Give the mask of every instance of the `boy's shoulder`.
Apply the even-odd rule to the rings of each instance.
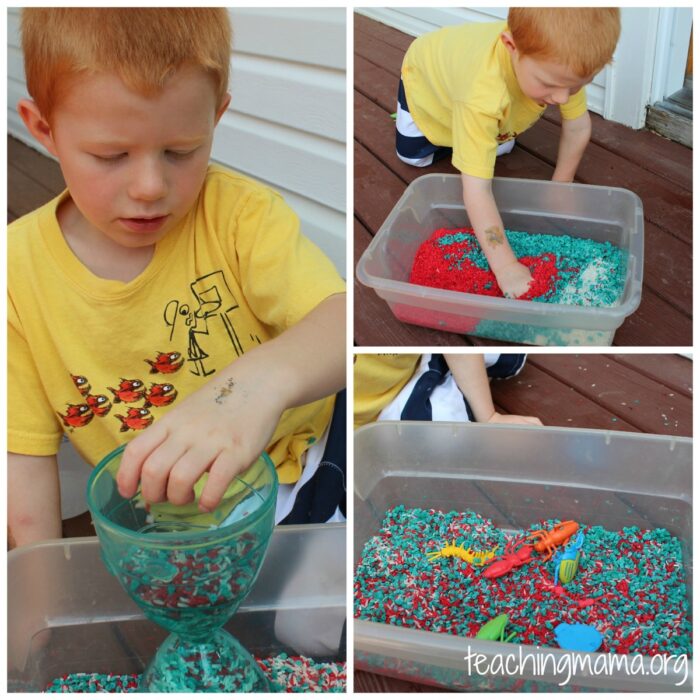
[[[253,202],[263,202],[272,199],[282,199],[281,195],[271,187],[243,174],[216,163],[211,163],[208,168],[203,186],[203,195],[208,199],[213,199],[222,206],[228,207]]]
[[[271,187],[248,176],[218,164],[209,165],[197,206],[196,225],[208,227],[220,238],[225,238],[232,234],[239,235],[255,230],[264,222],[296,220],[296,215],[286,202],[281,194]]]
[[[421,42],[439,44],[443,44],[449,49],[467,53],[480,53],[488,50],[496,41],[502,32],[507,30],[507,22],[503,20],[488,22],[471,22],[445,26],[422,35],[414,43],[420,44]]]
[[[8,260],[12,259],[13,254],[17,253],[19,248],[24,248],[35,245],[41,238],[41,228],[56,220],[56,211],[59,203],[66,195],[65,189],[62,193],[43,205],[25,214],[11,222],[7,228],[7,242]]]

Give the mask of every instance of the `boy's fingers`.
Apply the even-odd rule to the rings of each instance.
[[[187,446],[170,439],[164,441],[144,460],[141,472],[141,492],[145,501],[149,503],[158,503],[166,500],[167,486],[170,473],[173,467],[187,450]]]
[[[167,500],[174,505],[184,505],[193,501],[194,497],[193,487],[202,474],[208,470],[217,456],[217,449],[205,446],[198,446],[190,449],[181,456],[172,468],[168,477],[167,488]]]
[[[245,470],[248,464],[241,462],[240,455],[232,450],[224,450],[215,459],[210,469],[208,478],[199,501],[200,510],[211,511],[219,504],[226,490],[235,476]]]
[[[128,498],[134,496],[137,490],[143,464],[148,455],[162,443],[167,438],[167,431],[156,424],[126,445],[119,467],[116,478],[117,486],[121,497]]]

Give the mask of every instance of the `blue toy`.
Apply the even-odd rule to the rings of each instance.
[[[584,542],[584,535],[580,531],[574,539],[562,550],[557,551],[553,559],[555,566],[555,585],[563,584],[567,584],[573,579],[577,572],[582,552],[581,550]]]
[[[556,641],[562,649],[583,652],[594,652],[598,650],[603,641],[603,637],[601,633],[591,625],[581,624],[572,624],[562,623],[554,629]]]

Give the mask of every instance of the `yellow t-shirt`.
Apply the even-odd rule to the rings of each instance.
[[[488,179],[493,176],[497,145],[515,138],[538,120],[546,108],[522,94],[513,70],[510,55],[500,39],[500,33],[508,29],[505,22],[476,23],[447,27],[420,36],[410,46],[404,60],[401,73],[411,116],[422,133],[435,145],[453,147],[452,163],[462,173]],[[559,108],[563,119],[574,119],[586,112],[585,90],[583,88]]]
[[[129,440],[246,351],[281,334],[329,296],[345,291],[343,282],[326,256],[300,233],[298,218],[276,192],[246,177],[211,165],[198,200],[177,228],[157,243],[151,263],[139,276],[127,283],[96,277],[72,253],[61,232],[55,212],[67,192],[8,226],[8,449],[16,453],[39,456],[56,454],[64,432],[87,462],[93,465],[117,446]],[[301,456],[310,444],[321,437],[330,420],[335,400],[331,397],[285,411],[267,449],[283,484],[297,481],[301,472]]]
[[[414,374],[421,358],[421,354],[357,354],[354,359],[354,427],[357,428],[376,419],[380,412],[393,401]]]

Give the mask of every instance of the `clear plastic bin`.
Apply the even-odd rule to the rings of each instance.
[[[538,520],[566,514],[568,519],[593,523],[614,530],[629,526],[664,527],[681,540],[688,595],[692,592],[692,445],[691,439],[609,431],[445,423],[381,422],[356,430],[354,442],[354,559],[358,562],[365,544],[377,532],[387,510],[396,506],[477,512],[505,530],[525,529]],[[640,657],[645,675],[628,673],[621,668],[608,677],[580,671],[563,687],[567,674],[554,674],[550,663],[548,675],[537,675],[528,667],[526,673],[490,676],[468,675],[466,662],[467,642],[466,638],[354,619],[354,667],[384,675],[461,690],[527,690],[541,692],[586,690],[633,691],[688,691],[692,689],[692,667],[669,667],[667,675],[654,674],[649,657]],[[492,660],[495,655],[513,653],[552,654],[556,660],[569,653],[564,650],[469,639],[470,650]],[[604,654],[590,654],[592,664]]]
[[[139,674],[168,633],[147,619],[102,563],[97,538],[77,538],[40,543],[11,551],[8,556],[8,688],[11,692],[43,690],[51,681],[66,673]],[[345,661],[346,579],[346,527],[342,524],[276,527],[259,576],[250,593],[225,627],[256,657],[282,654],[311,656],[316,662]]]
[[[493,178],[493,192],[505,229],[577,237],[615,244],[628,253],[626,280],[619,303],[612,307],[597,308],[505,299],[426,287],[408,282],[417,249],[437,228],[456,228],[470,225],[463,203],[460,175],[429,174],[418,178],[410,184],[363,254],[357,266],[357,276],[360,282],[373,288],[389,305],[395,316],[401,321],[452,332],[536,345],[611,345],[616,329],[638,308],[641,298],[643,267],[643,210],[640,198],[626,189],[523,179]]]

